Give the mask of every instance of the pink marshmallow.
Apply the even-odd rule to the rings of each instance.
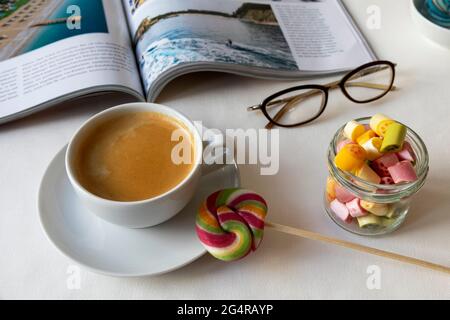
[[[353,141],[349,139],[346,139],[341,141],[337,144],[336,149],[336,153],[338,153],[345,145],[349,144],[354,143]]]
[[[394,180],[389,176],[390,177],[385,177],[381,178],[381,184],[387,185],[391,185],[394,184]]]
[[[355,199],[345,204],[348,210],[350,215],[354,218],[363,216],[367,215],[367,213],[360,205],[360,199],[356,198]]]
[[[395,183],[406,182],[411,182],[417,180],[417,176],[414,168],[411,163],[411,162],[405,160],[398,163],[388,168],[388,170],[392,178]]]
[[[416,160],[416,156],[412,147],[410,143],[406,141],[405,141],[403,145],[403,146],[402,150],[396,153],[397,157],[402,161],[402,160],[406,160],[412,162],[413,162]]]
[[[386,153],[381,157],[376,160],[375,161],[375,162],[382,163],[385,167],[389,167],[394,165],[398,163],[399,161],[397,157],[394,153]]]
[[[356,196],[354,195],[349,191],[345,188],[338,184],[336,184],[335,187],[335,191],[336,199],[341,202],[344,203],[349,202],[356,198]]]
[[[384,177],[389,177],[390,175],[388,168],[398,163],[399,161],[397,157],[394,153],[389,153],[385,154],[381,157],[373,161],[370,166],[381,178]]]
[[[346,205],[340,202],[336,199],[330,203],[330,207],[331,209],[336,215],[338,217],[345,222],[350,222],[352,218]]]

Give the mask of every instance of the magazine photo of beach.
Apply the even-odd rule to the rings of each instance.
[[[8,59],[42,47],[60,40],[83,34],[98,32],[103,33],[108,33],[106,19],[102,0],[0,0],[0,61]],[[67,13],[67,7],[74,5],[80,8],[80,15],[74,15],[71,12]],[[69,28],[68,23],[78,22],[81,28]]]
[[[206,63],[235,65],[297,72],[298,68],[285,38],[269,4],[245,3],[238,1],[223,1],[219,10],[211,9],[205,1],[182,1],[176,0],[170,2],[171,11],[163,12],[143,20],[136,32],[134,38],[138,60],[147,91],[155,79],[168,70],[184,63]]]

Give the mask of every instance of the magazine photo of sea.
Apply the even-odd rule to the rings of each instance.
[[[143,21],[137,30],[134,39],[136,43],[136,52],[147,91],[156,77],[172,68],[182,64],[195,62],[202,63],[225,64],[233,64],[252,67],[291,71],[297,71],[298,67],[270,6],[266,4],[244,3],[236,1],[231,1],[235,6],[225,11],[191,9],[168,12]]]
[[[108,33],[108,29],[102,0],[0,0],[0,61],[8,59],[31,51],[66,38],[89,33]],[[70,24],[76,27],[69,27]]]

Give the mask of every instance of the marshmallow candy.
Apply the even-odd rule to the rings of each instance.
[[[392,124],[396,122],[393,120],[385,120],[381,122],[380,123],[378,126],[377,133],[380,137],[384,137],[386,134],[388,127]]]
[[[349,139],[345,139],[341,141],[337,144],[336,149],[336,153],[340,152],[340,151],[345,145],[355,143],[351,140]]]
[[[353,218],[359,217],[367,215],[367,213],[360,205],[360,200],[357,198],[356,198],[349,202],[348,202],[345,204],[350,214]]]
[[[360,146],[356,144],[347,144],[339,151],[335,157],[334,161],[336,166],[340,169],[344,171],[352,171],[361,167],[364,163],[366,156],[366,151]]]
[[[356,142],[358,137],[362,135],[365,131],[365,127],[361,124],[353,120],[350,120],[345,126],[343,131],[344,135],[346,138]]]
[[[332,177],[328,176],[327,179],[326,188],[327,200],[330,201],[334,200],[336,198],[336,194],[335,190],[336,182]]]
[[[386,131],[380,150],[382,152],[396,152],[401,150],[405,139],[407,130],[405,126],[399,123],[395,122],[390,124]]]
[[[349,202],[356,198],[356,196],[352,193],[342,186],[340,184],[336,183],[335,186],[335,198],[339,201],[343,203]]]
[[[411,182],[417,180],[417,176],[413,166],[412,166],[411,162],[404,160],[394,165],[389,167],[388,170],[395,184],[396,183],[407,182]]]
[[[389,177],[390,175],[388,168],[394,165],[399,162],[397,156],[393,153],[388,153],[377,159],[371,163],[371,168],[381,177]]]
[[[410,143],[406,141],[403,143],[403,147],[402,150],[396,153],[396,154],[400,161],[404,160],[408,161],[413,162],[416,160],[416,156],[412,147]]]
[[[388,126],[394,122],[395,121],[388,117],[383,114],[379,113],[371,117],[369,124],[371,129],[377,134],[380,136],[384,136],[384,134]]]
[[[346,205],[335,199],[330,203],[330,207],[331,209],[335,214],[338,217],[345,222],[351,222],[352,218]]]
[[[377,136],[375,132],[373,130],[369,130],[357,138],[357,143],[362,146],[363,146],[364,143],[372,138],[376,137]]]
[[[378,150],[381,148],[382,141],[383,140],[378,137],[373,137],[362,144],[362,146],[365,150],[367,155],[367,159],[371,161],[381,157],[382,153]]]
[[[390,209],[388,204],[378,203],[369,202],[361,199],[360,203],[361,207],[367,211],[377,216],[385,216],[389,213]]]
[[[382,224],[382,221],[380,217],[371,214],[367,214],[369,215],[358,217],[357,218],[358,224],[360,228],[372,226],[378,226]]]
[[[379,184],[381,181],[381,179],[379,175],[371,168],[365,162],[362,167],[356,170],[356,176],[364,180],[375,184]]]

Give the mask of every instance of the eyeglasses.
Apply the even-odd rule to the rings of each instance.
[[[274,125],[282,127],[294,127],[303,125],[313,121],[319,117],[325,110],[328,100],[328,94],[329,90],[339,88],[347,98],[356,103],[368,103],[384,97],[389,91],[397,89],[394,85],[395,71],[396,64],[389,61],[375,61],[363,65],[355,69],[347,74],[340,80],[323,85],[305,85],[293,87],[283,90],[272,95],[265,99],[261,104],[248,107],[247,111],[261,110],[269,122],[266,126],[267,129],[271,129]]]

